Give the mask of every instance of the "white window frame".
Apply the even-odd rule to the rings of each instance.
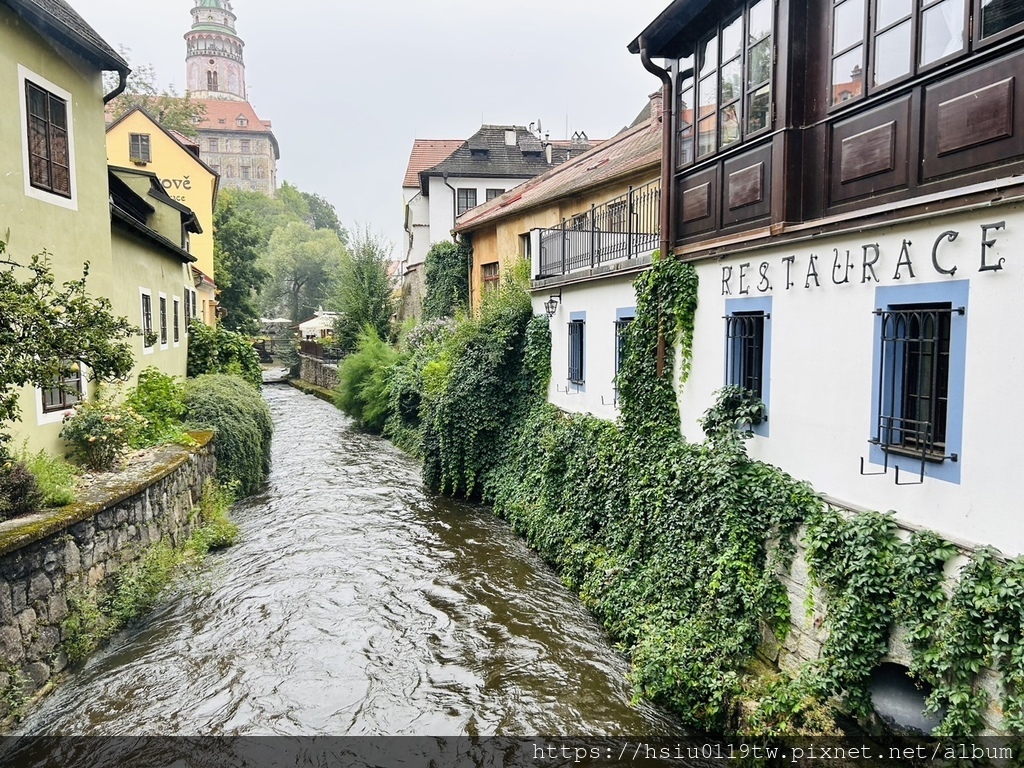
[[[72,411],[73,407],[49,412],[45,412],[43,408],[43,389],[39,387],[34,387],[34,395],[37,419],[36,424],[40,426],[62,422],[65,416]],[[85,365],[80,363],[81,389],[81,396],[79,402],[86,402],[90,395],[90,383]]]
[[[179,296],[173,295],[171,305],[173,314],[170,325],[170,336],[174,348],[180,347],[180,340],[182,335],[188,331],[183,327],[181,313],[181,300]],[[176,322],[178,331],[176,339],[174,332]]]
[[[167,294],[163,292],[158,292],[158,301],[156,310],[155,329],[159,341],[160,349],[164,351],[168,350],[172,331],[168,309],[168,298]],[[167,342],[162,340],[167,338]],[[161,307],[164,309],[161,313]]]
[[[71,93],[20,64],[17,69],[18,75],[18,93],[20,108],[24,190],[26,196],[70,210],[78,211],[78,206],[74,120],[73,109],[74,99]],[[28,120],[26,94],[27,81],[66,101],[68,132],[68,164],[70,180],[70,197],[66,197],[32,186],[31,179],[28,137]]]
[[[154,311],[152,300],[152,291],[147,288],[140,287],[140,327],[142,331],[142,355],[153,354],[158,346],[159,336],[155,329],[156,328],[153,317]],[[145,311],[143,297],[148,296],[150,300],[150,310],[152,326],[150,330],[157,335],[157,342],[150,346],[146,346],[146,334]]]

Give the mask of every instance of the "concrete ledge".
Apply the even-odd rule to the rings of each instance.
[[[333,404],[334,402],[335,392],[329,389],[324,388],[299,379],[290,379],[288,383],[293,387],[301,391],[305,394],[312,395],[326,402]]]

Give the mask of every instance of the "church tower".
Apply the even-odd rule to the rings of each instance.
[[[236,18],[229,0],[197,0],[191,12],[193,21],[191,30],[185,35],[187,46],[187,88],[193,98],[246,101],[245,68],[243,58],[244,43],[236,34],[235,26]]]

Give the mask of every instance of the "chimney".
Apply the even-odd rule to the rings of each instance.
[[[552,161],[552,144],[548,141],[544,146],[545,155],[547,164],[551,165]]]
[[[663,113],[663,95],[660,89],[649,96],[651,112],[651,117],[652,121],[660,123]]]

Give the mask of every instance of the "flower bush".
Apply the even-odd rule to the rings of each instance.
[[[60,436],[71,445],[78,456],[91,470],[110,470],[146,426],[146,420],[127,404],[119,405],[107,400],[79,404],[66,416]]]
[[[137,386],[132,390],[127,399],[127,404],[146,420],[146,425],[133,436],[131,447],[140,448],[172,442],[186,443],[189,439],[182,426],[186,409],[184,402],[184,386],[181,380],[162,372],[154,367],[149,367],[140,372]]]

